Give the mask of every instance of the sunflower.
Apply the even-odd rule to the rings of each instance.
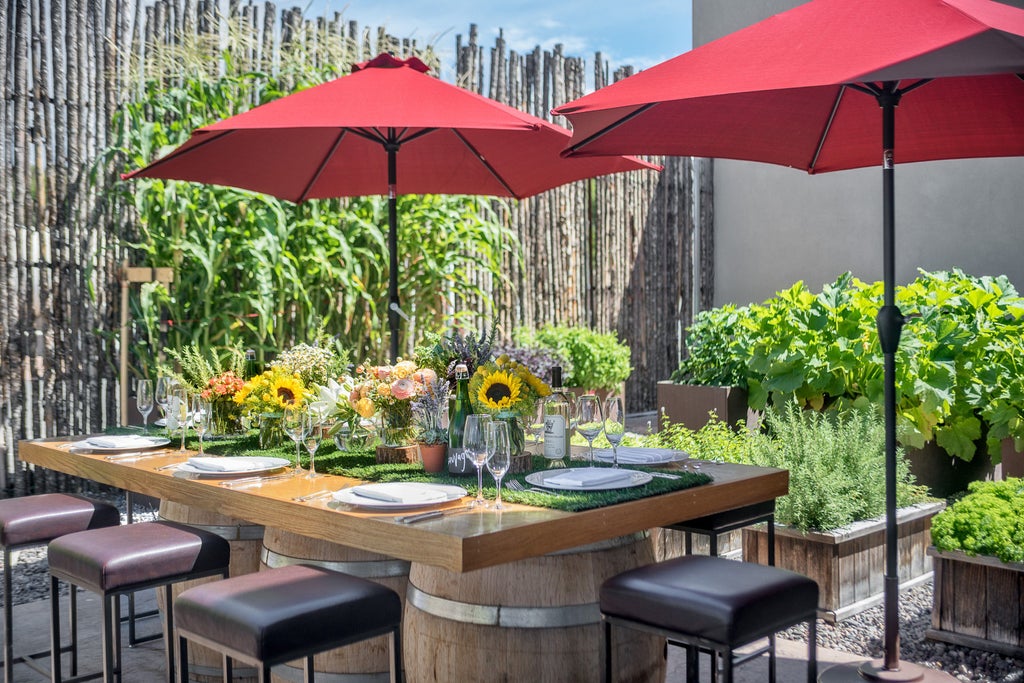
[[[267,398],[268,402],[278,405],[281,409],[299,406],[303,403],[304,397],[304,387],[300,379],[293,375],[281,375],[271,382]]]
[[[489,371],[485,368],[481,368],[481,374],[479,386],[477,393],[477,402],[489,410],[499,410],[511,408],[520,400],[522,381],[517,375],[505,370],[495,370]]]

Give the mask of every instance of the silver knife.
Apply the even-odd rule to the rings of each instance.
[[[294,478],[292,471],[284,474],[265,476],[247,477],[222,481],[218,483],[222,487],[240,489],[256,487],[262,486],[265,483]]]
[[[437,510],[413,515],[408,515],[396,518],[396,521],[407,524],[443,517],[449,515],[467,511],[473,509],[470,505],[441,510]]]
[[[162,449],[153,451],[136,451],[105,456],[105,460],[113,462],[130,462],[144,458],[160,456],[166,455],[171,449]]]

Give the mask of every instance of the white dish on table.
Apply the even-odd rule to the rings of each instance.
[[[393,482],[387,483],[365,484],[340,490],[333,494],[333,501],[370,509],[391,510],[413,509],[438,505],[462,498],[467,495],[467,490],[460,486],[415,482]]]
[[[689,454],[683,451],[657,448],[625,447],[619,446],[618,451],[618,463],[623,464],[652,466],[685,460],[689,458]],[[609,463],[613,462],[613,453],[611,449],[594,449],[595,460]]]
[[[77,450],[86,450],[95,452],[112,453],[130,451],[138,451],[162,447],[170,443],[169,438],[132,434],[134,435],[113,435],[92,437],[73,443],[71,448]]]
[[[585,467],[583,468],[561,468],[530,473],[525,478],[528,483],[536,486],[558,490],[588,491],[609,490],[628,488],[644,485],[652,480],[652,474],[627,469],[600,467]]]
[[[241,456],[237,457],[194,457],[177,466],[177,471],[202,476],[221,476],[243,474],[255,474],[272,471],[289,466],[292,462],[284,458],[264,456]]]

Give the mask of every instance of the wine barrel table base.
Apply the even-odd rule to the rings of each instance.
[[[409,683],[491,680],[591,682],[599,680],[601,645],[599,589],[604,580],[629,569],[654,562],[649,535],[640,533],[561,552],[462,574],[415,562],[411,568],[403,625],[404,659]],[[638,632],[626,632],[616,642],[616,659],[621,665],[616,681],[661,681],[665,675],[664,638]]]
[[[162,520],[178,522],[214,533],[229,541],[231,552],[229,568],[229,575],[233,577],[258,571],[260,566],[260,553],[263,543],[264,527],[191,506],[161,499],[158,516]],[[189,647],[190,673],[192,681],[218,683],[222,680],[221,666],[222,658],[219,652],[197,645]],[[234,667],[233,678],[234,683],[254,683],[257,679],[257,673],[254,667]],[[171,589],[174,597],[190,587],[217,579],[211,578],[177,584]],[[158,590],[158,605],[163,616],[163,602],[161,594]]]
[[[299,564],[318,566],[376,582],[397,592],[404,602],[410,566],[409,562],[268,527],[265,533],[260,566],[267,569]],[[389,683],[390,653],[387,636],[379,636],[314,656],[314,666],[317,683]],[[276,683],[302,680],[302,661],[298,660],[283,667],[275,667],[271,679]]]

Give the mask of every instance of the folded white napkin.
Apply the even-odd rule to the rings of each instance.
[[[422,503],[447,500],[447,496],[441,490],[408,484],[395,484],[364,485],[350,489],[355,495],[380,501],[404,504]]]
[[[594,468],[569,469],[567,472],[545,478],[545,483],[560,486],[592,487],[602,485],[621,482],[625,483],[632,479],[633,472],[613,469]]]
[[[676,451],[667,449],[628,447],[618,447],[618,462],[628,464],[651,464],[671,462],[676,458]],[[613,458],[613,451],[609,449],[595,450],[595,459],[611,462]]]
[[[111,435],[109,436],[92,437],[86,440],[90,446],[101,448],[144,448],[154,446],[153,440],[148,437],[137,435]]]
[[[260,458],[230,457],[191,457],[188,461],[189,465],[197,469],[216,472],[241,472],[268,469],[268,463],[266,459]]]

